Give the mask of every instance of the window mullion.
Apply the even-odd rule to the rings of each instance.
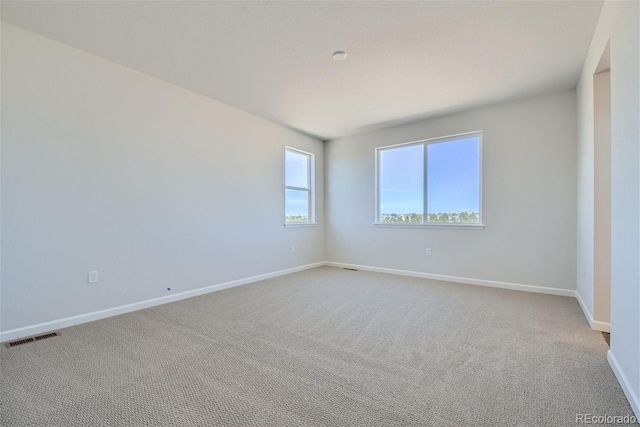
[[[428,175],[427,171],[428,159],[428,144],[424,143],[423,146],[423,179],[423,223],[428,223],[428,196],[427,192],[428,184]]]
[[[380,188],[381,174],[381,150],[376,148],[375,155],[375,187],[375,200],[376,202],[375,223],[382,222],[381,213],[381,206],[380,208],[381,200]]]
[[[309,222],[313,222],[315,218],[312,218],[312,212],[314,212],[314,209],[312,205],[311,186],[311,172],[312,174],[311,167],[312,167],[311,162],[311,156],[308,156],[307,159],[307,208],[308,206],[307,217]]]

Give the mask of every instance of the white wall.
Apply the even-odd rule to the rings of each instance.
[[[4,23],[2,27],[2,283],[1,330],[7,340],[10,332],[35,325],[255,276],[324,261],[323,143],[170,84]],[[284,228],[284,145],[296,147],[317,154],[317,227]],[[100,284],[87,285],[87,271],[100,270]],[[291,244],[296,244],[296,253],[291,253]]]
[[[386,268],[565,290],[575,290],[576,186],[576,104],[574,90],[456,114],[328,142],[325,147],[326,169],[327,261]],[[483,215],[484,229],[403,229],[373,227],[375,206],[374,196],[375,147],[477,130],[483,130]],[[432,256],[425,257],[426,247],[432,248]]]
[[[593,206],[594,120],[593,75],[607,44],[610,43],[611,121],[612,162],[611,217],[611,349],[609,353],[609,361],[621,384],[636,414],[640,416],[640,305],[640,84],[640,3],[607,1],[604,5],[585,63],[577,89],[578,99],[579,202],[578,265],[578,293],[585,302],[594,295],[593,278],[589,273],[593,268],[593,258],[588,255],[593,252]],[[588,309],[593,309],[593,302],[589,302]]]
[[[610,304],[611,254],[611,111],[610,72],[606,71],[594,75],[594,200],[594,259],[593,272],[594,276],[593,311],[593,318],[592,327],[609,332],[610,328]]]

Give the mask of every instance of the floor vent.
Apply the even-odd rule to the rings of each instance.
[[[354,271],[358,271],[357,269],[351,268],[344,268],[344,270]]]
[[[57,332],[50,332],[52,333],[48,333],[41,335],[33,337],[34,340],[37,341],[57,336],[60,334]]]
[[[11,342],[6,343],[6,347],[9,348],[35,341],[33,338],[25,338],[27,339],[23,339]]]
[[[12,348],[21,345],[41,340],[61,335],[59,332],[50,332],[48,333],[36,336],[25,338],[19,340],[8,342],[4,345],[8,348]]]

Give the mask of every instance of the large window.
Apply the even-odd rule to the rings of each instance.
[[[314,222],[314,198],[313,194],[314,174],[314,155],[297,149],[286,147],[285,152],[285,223],[290,224],[310,224]]]
[[[377,206],[376,223],[398,225],[481,225],[481,131],[466,134],[420,141],[380,148],[376,149],[377,165]]]

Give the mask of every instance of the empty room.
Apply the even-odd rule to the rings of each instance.
[[[640,414],[640,1],[9,1],[1,0],[0,139],[0,426],[528,426],[637,425]]]

